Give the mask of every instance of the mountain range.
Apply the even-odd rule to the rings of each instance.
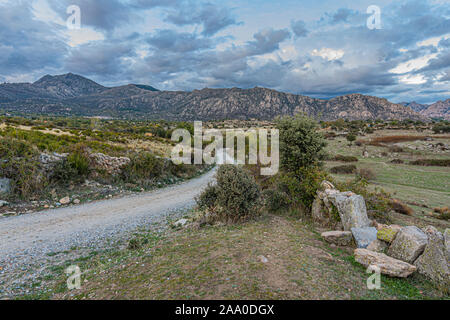
[[[102,116],[118,118],[128,118],[182,120],[188,121],[197,120],[249,119],[270,120],[277,116],[292,115],[298,112],[303,112],[322,120],[335,120],[341,118],[352,120],[369,119],[427,120],[431,117],[446,117],[449,112],[449,99],[421,109],[412,104],[406,105],[392,103],[385,99],[361,94],[350,94],[327,100],[286,93],[264,88],[241,89],[237,88],[223,89],[208,89],[189,91],[160,91],[151,86],[136,84],[114,87],[106,87],[84,77],[70,73],[63,75],[53,76],[47,75],[33,83],[0,84],[0,110],[37,114],[92,116]],[[427,115],[423,110],[430,110]]]
[[[408,103],[404,102],[400,104],[408,107],[422,115],[429,118],[438,119],[442,119],[450,121],[450,99],[446,99],[445,101],[439,101],[430,105],[426,104],[421,104],[414,102]]]

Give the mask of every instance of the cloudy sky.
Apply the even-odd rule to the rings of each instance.
[[[136,83],[148,84],[163,90],[186,90],[229,87],[251,88],[257,86],[316,97],[327,98],[355,92],[389,98],[392,102],[411,101],[429,103],[450,97],[450,2],[446,0],[395,1],[379,0],[318,0],[314,1],[292,0],[279,1],[265,0],[223,0],[219,1],[185,0],[0,0],[0,82],[32,82],[46,74],[77,73],[109,86]],[[79,6],[81,12],[80,29],[68,28],[67,21],[76,22],[68,8],[73,5]],[[380,29],[369,28],[375,21],[367,11],[372,4],[380,7]]]

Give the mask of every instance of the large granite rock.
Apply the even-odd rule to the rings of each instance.
[[[0,178],[0,194],[6,194],[10,193],[11,189],[11,183],[10,179],[6,178]]]
[[[375,252],[384,253],[388,246],[385,242],[378,239],[372,241],[367,248],[367,250],[373,251]]]
[[[347,246],[351,244],[352,242],[352,233],[347,231],[329,231],[321,234],[322,237],[326,242],[334,244],[341,246]]]
[[[448,244],[448,228],[446,231],[447,240],[443,234],[433,227],[427,227],[426,232],[429,240],[423,253],[417,260],[415,264],[419,273],[423,274],[429,278],[439,286],[448,292],[450,292],[450,266]]]
[[[450,266],[450,228],[447,228],[444,233],[444,240],[446,251],[447,262]]]
[[[333,211],[332,203],[328,200],[328,196],[335,193],[338,193],[339,191],[335,189],[326,189],[323,191],[317,190],[317,196],[313,203],[312,208],[312,217],[315,224],[320,226],[329,228],[337,230],[341,230],[343,229],[341,221],[338,213]],[[327,183],[323,182],[321,188],[332,186],[332,184],[328,182]]]
[[[345,231],[349,231],[353,228],[362,228],[369,227],[371,224],[369,218],[368,220],[367,211],[364,198],[351,192],[340,192],[328,195],[328,198],[337,209],[338,212]]]
[[[400,229],[395,238],[392,242],[390,247],[388,251],[388,255],[392,257],[412,264],[423,252],[428,242],[428,237],[422,230],[415,226],[408,226]]]
[[[416,271],[416,267],[412,265],[407,263],[390,257],[382,253],[375,252],[365,249],[356,249],[354,253],[355,255],[355,260],[366,267],[372,266],[376,266],[380,269],[381,273],[393,277],[398,277],[405,278],[412,274],[412,273]]]
[[[373,241],[377,239],[377,232],[376,228],[372,227],[365,227],[363,228],[352,228],[351,231],[352,233],[358,248],[367,248]]]
[[[391,225],[389,226],[384,226],[378,230],[377,237],[380,240],[390,243],[394,240],[398,232],[400,231],[401,227],[396,225]]]

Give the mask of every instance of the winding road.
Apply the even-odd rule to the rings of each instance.
[[[0,218],[0,271],[0,276],[6,276],[10,272],[26,266],[32,266],[49,256],[49,253],[60,252],[75,247],[95,247],[119,234],[124,234],[142,226],[148,227],[166,222],[167,217],[174,212],[179,212],[194,206],[194,199],[213,178],[215,169],[201,176],[180,184],[146,193],[105,200],[74,206],[50,210],[12,217]]]

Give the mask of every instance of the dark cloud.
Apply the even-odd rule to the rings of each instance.
[[[160,50],[163,50],[175,52],[186,52],[195,51],[212,48],[216,42],[209,38],[198,38],[197,35],[190,33],[178,33],[173,30],[164,29],[166,30],[157,30],[155,34],[152,35],[147,38],[147,42],[154,47]]]
[[[296,37],[305,37],[308,35],[309,31],[307,30],[305,22],[301,20],[297,20],[299,21],[292,21],[291,24],[291,28],[293,32]]]
[[[348,20],[352,15],[356,15],[357,13],[356,11],[345,8],[339,8],[338,11],[331,16],[331,23],[348,22]]]
[[[223,29],[229,26],[238,24],[230,9],[209,3],[199,4],[190,3],[177,8],[172,9],[168,14],[166,18],[167,21],[179,26],[192,25],[202,25],[203,29],[202,34],[206,36],[211,36]]]

